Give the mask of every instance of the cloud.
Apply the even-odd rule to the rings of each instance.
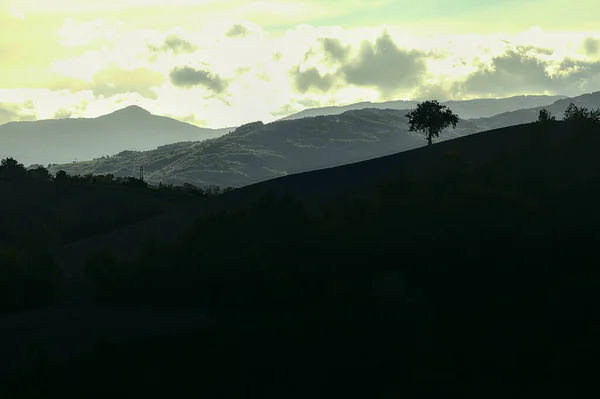
[[[151,44],[148,44],[148,47],[151,51],[156,52],[160,51],[167,52],[171,51],[175,54],[184,53],[192,53],[197,50],[197,46],[181,37],[175,34],[169,34],[165,39],[161,46],[155,46]]]
[[[73,114],[73,112],[69,110],[63,108],[59,108],[53,115],[52,119],[65,119],[70,118]]]
[[[289,104],[285,104],[277,110],[275,111],[270,112],[270,115],[277,117],[286,116],[299,112],[300,110],[296,108]]]
[[[221,94],[226,92],[228,85],[227,80],[221,79],[218,75],[206,70],[199,69],[199,70],[186,66],[182,67],[176,67],[172,69],[169,75],[172,84],[178,87],[182,87],[189,88],[195,86],[202,86],[212,91],[216,94]]]
[[[93,78],[91,86],[95,95],[101,95],[107,97],[117,94],[121,94],[131,92],[135,92],[145,97],[153,99],[157,99],[157,95],[151,88],[159,86],[167,79],[160,73],[143,68],[127,69],[111,64],[106,68],[98,72]]]
[[[186,115],[180,116],[175,115],[171,114],[165,114],[164,116],[174,119],[200,127],[206,127],[206,120],[204,119],[199,119],[197,118],[195,113],[193,112]]]
[[[517,45],[516,50],[520,53],[530,53],[547,55],[549,56],[554,54],[554,49],[537,47],[532,45]]]
[[[600,55],[600,39],[596,39],[592,37],[588,37],[583,40],[581,48],[584,54],[590,57],[592,57]]]
[[[35,107],[31,101],[27,101],[22,104],[10,103],[4,103],[0,102],[0,124],[2,124],[13,121],[32,121],[37,120],[37,116],[36,112]]]
[[[547,63],[537,58],[516,51],[511,49],[504,54],[492,58],[491,68],[484,68],[472,74],[460,85],[461,91],[465,91],[471,93],[476,93],[505,92],[508,88],[512,89],[516,86],[520,88],[524,91],[536,92],[548,89],[552,84],[552,80],[546,71]]]
[[[332,89],[336,83],[337,78],[335,74],[329,74],[321,75],[319,71],[316,67],[311,67],[304,70],[300,70],[300,66],[297,66],[289,72],[293,77],[295,88],[301,93],[307,93],[312,87],[324,92]]]
[[[230,38],[239,37],[243,37],[248,36],[249,32],[248,28],[241,24],[234,24],[226,33],[225,35]]]
[[[425,61],[426,54],[419,50],[405,50],[398,47],[386,30],[376,41],[375,45],[365,40],[361,44],[358,57],[351,62],[344,65],[341,70],[347,83],[359,86],[373,86],[378,88],[383,94],[403,88],[409,88],[419,83],[427,69]]]
[[[421,82],[428,69],[425,62],[427,55],[424,51],[402,49],[393,40],[388,31],[384,30],[374,43],[366,40],[361,42],[355,56],[351,58],[352,46],[343,46],[339,39],[329,38],[320,39],[319,43],[327,62],[339,66],[335,72],[321,74],[316,66],[301,68],[299,63],[290,72],[296,89],[303,94],[313,87],[322,91],[327,91],[339,86],[345,86],[350,85],[369,88],[376,88],[383,97],[389,97],[399,90],[413,87]],[[316,53],[314,46],[305,55],[305,61],[310,60]]]
[[[279,51],[274,51],[272,54],[272,61],[277,61],[281,60],[283,56],[281,52]]]
[[[327,56],[334,61],[343,62],[347,60],[351,52],[351,46],[344,46],[339,39],[333,38],[321,38],[319,40]]]
[[[516,94],[553,93],[568,95],[577,95],[582,92],[593,91],[600,89],[600,62],[594,62],[582,60],[576,60],[568,57],[564,58],[559,62],[541,59],[537,55],[520,50],[508,49],[503,54],[493,57],[490,66],[480,66],[479,70],[471,74],[463,81],[454,83],[452,91],[463,94],[492,94],[496,96],[503,96]]]

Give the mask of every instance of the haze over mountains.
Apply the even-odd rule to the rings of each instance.
[[[87,160],[115,154],[126,149],[139,151],[155,149],[159,146],[184,141],[196,141],[217,137],[231,130],[227,128],[223,129],[211,129],[201,128],[166,117],[154,115],[138,106],[130,106],[114,112],[95,118],[66,119],[12,122],[0,125],[0,158],[12,157],[25,165],[38,164],[46,165],[50,163],[65,163],[77,160]]]
[[[548,105],[560,99],[569,98],[566,96],[558,95],[554,96],[540,95],[528,95],[524,96],[516,96],[498,99],[478,99],[442,102],[441,104],[448,106],[453,112],[463,119],[480,118],[487,117],[506,112],[522,109]],[[397,100],[377,103],[369,102],[363,102],[341,106],[322,107],[307,109],[280,119],[278,120],[289,120],[309,117],[340,114],[347,111],[368,108],[405,110],[415,108],[419,102],[407,100]]]
[[[202,186],[213,185],[238,187],[284,175],[349,163],[416,148],[425,144],[422,137],[409,131],[404,111],[387,109],[363,109],[348,111],[342,114],[268,123],[256,122],[244,125],[226,135],[215,139],[192,143],[178,143],[161,147],[155,150],[143,152],[126,151],[106,159],[52,166],[52,172],[62,169],[71,174],[103,174],[110,173],[119,176],[135,175],[139,167],[143,164],[146,179],[153,184],[163,183],[182,184],[186,182]],[[479,132],[478,127],[462,119],[456,129],[443,132],[441,140]]]
[[[13,122],[0,125],[0,158],[11,157],[26,165],[37,164],[61,164],[89,160],[105,156],[111,156],[125,150],[134,151],[155,150],[158,146],[188,141],[198,141],[218,137],[233,130],[236,127],[217,129],[200,128],[171,118],[155,115],[137,106],[131,106],[97,118],[66,119]],[[564,96],[517,96],[504,99],[481,99],[461,101],[452,101],[445,103],[463,119],[488,116],[514,109],[527,108],[550,104]],[[329,107],[309,109],[282,119],[289,120],[312,116],[339,114],[348,110],[355,110],[367,108],[404,110],[416,107],[417,101],[392,101],[381,103],[364,102],[340,107]]]
[[[546,109],[559,119],[561,119],[569,103],[573,103],[577,106],[592,109],[600,107],[600,91],[596,92],[584,94],[571,98],[560,99],[547,106],[538,106],[533,108],[521,109],[511,112],[507,112],[490,117],[473,119],[472,122],[484,129],[493,129],[508,126],[532,122],[536,120],[541,109]]]
[[[176,143],[145,152],[126,151],[105,159],[51,166],[51,173],[61,169],[70,174],[103,174],[110,173],[116,176],[136,176],[140,166],[144,167],[146,179],[152,184],[165,183],[178,184],[189,183],[200,186],[213,185],[238,187],[284,175],[360,161],[422,146],[427,144],[421,135],[409,132],[405,114],[407,110],[367,108],[347,111],[338,115],[329,115],[279,121],[267,124],[256,122],[243,125],[227,135],[202,142]],[[448,129],[441,134],[439,141],[475,133],[488,129],[508,126],[535,121],[541,106],[529,110],[505,113],[488,118],[461,120],[456,129]],[[600,97],[600,92],[571,99],[559,99],[547,107],[559,116],[571,101],[581,106],[594,107]],[[480,106],[476,99],[463,108],[471,107],[473,113]],[[534,102],[542,101],[537,97],[531,97]],[[519,101],[526,101],[527,97],[519,97]]]

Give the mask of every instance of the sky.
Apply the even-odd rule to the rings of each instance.
[[[273,1],[223,0],[0,0],[0,122],[61,118],[96,117],[136,103],[154,114],[164,115],[202,127],[222,128],[260,120],[267,123],[307,108],[371,101],[436,99],[440,101],[532,94],[558,94],[572,96],[600,90],[600,28],[593,0],[454,0],[451,4],[446,0],[283,0]]]

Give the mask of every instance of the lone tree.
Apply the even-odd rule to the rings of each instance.
[[[409,119],[409,131],[419,131],[424,133],[427,137],[428,145],[431,145],[433,137],[438,137],[441,131],[451,125],[455,128],[459,120],[458,116],[452,113],[452,112],[446,105],[440,105],[437,100],[432,100],[417,104],[417,108],[404,115]]]

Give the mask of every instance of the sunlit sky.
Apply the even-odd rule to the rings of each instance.
[[[531,94],[562,94],[572,96],[600,90],[600,30],[596,0],[418,0],[283,0],[273,1],[213,0],[0,0],[0,123],[17,120],[99,116],[135,103],[155,114],[168,116],[200,126],[219,128],[260,120],[266,123],[306,108],[366,101],[383,101],[401,99],[463,99]]]

